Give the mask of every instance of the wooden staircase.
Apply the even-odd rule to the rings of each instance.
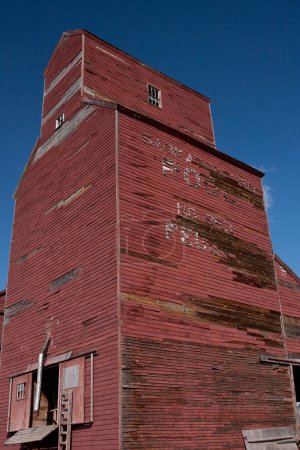
[[[59,409],[58,432],[58,450],[71,450],[71,438],[72,416],[72,391],[68,391],[70,392],[65,392],[61,394],[60,401]]]

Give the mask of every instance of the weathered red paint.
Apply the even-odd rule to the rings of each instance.
[[[293,406],[291,400],[283,406],[280,402],[283,394],[287,399],[290,386],[286,367],[274,373],[273,367],[259,365],[259,354],[285,355],[280,322],[280,309],[260,182],[257,177],[216,158],[144,124],[137,124],[130,118],[121,115],[119,122],[119,148],[121,215],[125,218],[121,230],[122,267],[121,271],[122,291],[123,383],[123,448],[152,448],[164,448],[166,440],[172,448],[243,448],[242,429],[286,425],[293,421]],[[200,186],[183,178],[189,170],[198,170],[200,175]],[[163,171],[166,158],[177,163],[178,172]],[[175,148],[182,150],[180,157],[174,157],[169,151]],[[161,144],[158,149],[155,145],[158,139]],[[166,239],[167,225],[170,237]]]
[[[0,354],[1,356],[2,340],[3,322],[4,311],[5,301],[6,290],[2,290],[1,292],[0,290],[0,331],[1,335],[0,342]]]
[[[71,389],[72,393],[72,401],[73,405],[72,412],[72,424],[79,424],[85,422],[84,415],[84,403],[85,369],[85,357],[79,357],[63,363],[59,367],[60,371],[59,378],[59,393],[68,393]],[[65,381],[67,377],[65,372],[68,370],[73,370],[77,369],[78,373],[77,374],[78,378],[74,377],[76,382],[67,384]]]
[[[285,340],[287,354],[289,358],[293,358],[300,359],[300,337],[299,333],[300,321],[300,311],[299,307],[300,297],[300,278],[275,254],[275,266],[278,285],[278,289],[281,305],[283,317],[283,329]]]
[[[12,382],[11,400],[10,411],[9,409],[8,430],[10,431],[17,431],[28,428],[30,425],[30,416],[32,393],[32,373],[26,373],[26,374],[15,377]],[[17,388],[20,383],[25,384],[25,393],[24,398],[18,399],[17,396]]]
[[[294,394],[287,365],[278,366],[259,362],[261,355],[283,358],[300,356],[299,338],[300,312],[296,299],[299,283],[276,259],[276,276],[264,205],[260,172],[216,150],[208,99],[150,68],[87,32],[76,30],[64,34],[46,70],[42,131],[17,190],[7,298],[1,373],[1,449],[6,438],[6,418],[8,406],[9,376],[32,369],[47,333],[51,336],[48,358],[71,352],[77,355],[96,347],[97,353],[94,358],[93,420],[91,424],[91,368],[88,358],[82,357],[84,387],[76,401],[76,425],[73,429],[72,449],[199,449],[244,448],[242,429],[295,425]],[[162,109],[148,103],[147,82],[161,89]],[[64,112],[65,123],[55,130],[55,121]],[[74,363],[61,361],[60,370]]]

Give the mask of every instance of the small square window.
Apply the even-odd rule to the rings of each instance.
[[[19,383],[21,384],[17,384],[17,400],[21,400],[25,398],[26,392],[26,383]]]
[[[60,127],[64,122],[64,113],[62,113],[56,120],[56,129]]]
[[[148,84],[148,102],[153,105],[157,107],[161,107],[161,91],[157,88],[153,86]]]

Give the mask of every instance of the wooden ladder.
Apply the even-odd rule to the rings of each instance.
[[[58,450],[71,450],[71,438],[72,416],[72,392],[71,390],[67,393],[62,393],[60,399],[59,417],[58,426]]]

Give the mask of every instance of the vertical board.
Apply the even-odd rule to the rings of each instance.
[[[71,390],[73,392],[73,396],[72,421],[73,424],[77,423],[81,423],[85,421],[84,414],[84,401],[85,379],[85,357],[80,357],[60,364],[59,369],[59,397],[63,393],[67,393]]]
[[[23,429],[29,428],[30,424],[30,420],[32,396],[32,373],[28,373],[17,377],[12,378],[11,404],[10,415],[9,427],[9,431],[17,431]],[[25,394],[24,398],[20,399],[17,398],[18,385],[25,383]]]

